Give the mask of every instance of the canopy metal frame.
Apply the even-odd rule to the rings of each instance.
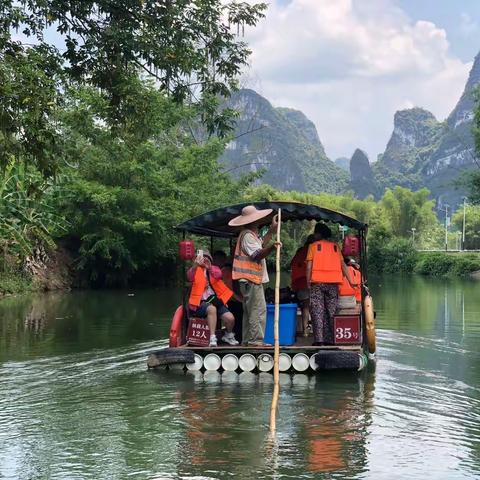
[[[282,222],[289,221],[303,220],[316,221],[328,221],[362,231],[366,231],[367,225],[353,218],[339,212],[314,205],[292,202],[266,202],[244,203],[218,208],[202,214],[186,221],[180,224],[175,227],[177,231],[212,237],[235,238],[241,229],[238,227],[229,227],[228,222],[235,217],[241,214],[242,209],[248,205],[253,205],[258,209],[272,209],[273,213],[260,221],[261,225],[266,225],[270,223],[272,218],[281,207],[282,211]]]

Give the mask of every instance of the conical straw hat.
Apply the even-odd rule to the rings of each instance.
[[[267,216],[272,213],[273,209],[265,209],[259,210],[253,205],[248,205],[243,208],[241,214],[229,221],[228,226],[239,226],[248,225],[257,221]]]

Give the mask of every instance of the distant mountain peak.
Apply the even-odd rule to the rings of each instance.
[[[480,51],[475,58],[463,93],[454,109],[448,117],[447,122],[450,128],[456,129],[465,122],[469,122],[473,120],[473,115],[474,103],[473,92],[480,82]]]
[[[324,148],[321,142],[316,128],[314,123],[302,112],[298,110],[290,108],[282,107],[277,107],[276,110],[285,115],[287,119],[299,128],[308,141],[315,145],[316,145],[324,151]]]
[[[351,180],[350,187],[355,193],[355,197],[362,199],[371,194],[375,195],[377,190],[375,183],[373,174],[367,154],[361,149],[357,148],[354,153],[350,161],[350,172]]]
[[[234,138],[228,145],[221,159],[235,175],[253,171],[264,170],[261,181],[281,190],[295,190],[316,193],[323,192],[338,193],[346,191],[348,183],[348,174],[333,163],[326,155],[315,126],[302,112],[291,108],[273,107],[269,101],[251,89],[242,89],[232,94],[226,105],[239,111],[240,115],[236,123]]]
[[[431,141],[432,128],[435,128],[439,123],[432,113],[422,108],[417,107],[398,111],[394,114],[394,129],[391,138],[387,145],[386,155],[390,149],[398,146],[407,147],[421,147],[429,144]],[[383,158],[384,161],[388,159]]]

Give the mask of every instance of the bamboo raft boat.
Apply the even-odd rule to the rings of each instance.
[[[370,361],[374,360],[376,347],[373,305],[368,289],[368,269],[366,253],[368,225],[338,212],[317,206],[292,202],[257,202],[253,204],[258,209],[270,208],[275,212],[281,209],[283,221],[327,221],[355,230],[359,245],[358,256],[362,280],[362,301],[346,308],[338,308],[333,320],[334,328],[334,344],[326,346],[314,346],[312,334],[305,336],[297,330],[298,323],[295,318],[293,340],[280,346],[280,372],[294,372],[313,373],[324,370],[363,370]],[[199,370],[266,372],[273,370],[273,347],[219,344],[215,347],[202,344],[194,340],[210,336],[204,333],[205,323],[187,315],[187,309],[180,305],[173,315],[169,338],[169,348],[153,352],[148,356],[147,363],[148,368],[157,368]],[[209,237],[212,252],[215,242],[229,241],[230,248],[239,231],[227,226],[230,219],[238,215],[247,204],[237,204],[213,210],[188,220],[177,226],[176,230],[182,233],[184,241],[187,234],[198,236]],[[280,329],[288,322],[280,316]],[[271,221],[271,217],[265,217],[265,225]],[[240,322],[241,316],[236,315],[236,322]]]

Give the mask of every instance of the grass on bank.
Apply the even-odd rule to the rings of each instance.
[[[0,297],[2,296],[16,294],[22,294],[30,292],[34,290],[34,285],[31,278],[22,273],[16,272],[11,271],[7,272],[0,271]]]

